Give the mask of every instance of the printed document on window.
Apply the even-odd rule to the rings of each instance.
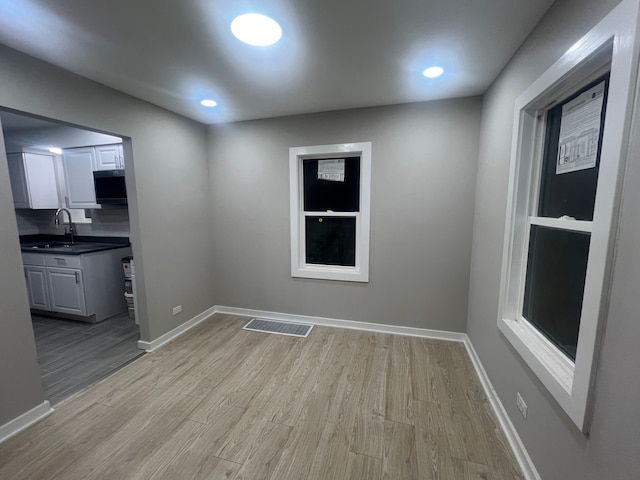
[[[600,136],[601,115],[603,104],[605,83],[604,81],[588,90],[569,102],[562,106],[562,112],[556,171],[557,175],[596,167],[598,145]]]
[[[331,159],[329,160],[318,160],[318,169],[317,171],[318,179],[323,180],[343,182],[345,181],[345,159]]]

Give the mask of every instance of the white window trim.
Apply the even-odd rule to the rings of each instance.
[[[366,142],[315,146],[293,147],[289,149],[290,190],[291,248],[291,277],[296,277],[361,282],[369,282],[369,253],[370,219],[371,163],[371,142]],[[304,239],[304,214],[302,210],[302,163],[303,159],[326,158],[341,158],[355,156],[360,157],[360,210],[352,215],[356,217],[356,263],[355,267],[307,264],[305,260]],[[323,216],[337,215],[342,216],[349,216],[349,214],[326,212],[320,212]]]
[[[585,433],[589,430],[591,418],[591,395],[599,352],[599,340],[608,306],[609,282],[615,239],[621,181],[626,159],[639,55],[638,26],[639,0],[624,0],[553,65],[516,99],[502,267],[498,327],[576,425]],[[541,112],[599,70],[610,63],[610,80],[598,183],[593,222],[530,219],[530,206],[537,201],[536,178],[539,173],[541,152],[540,131],[544,124]],[[591,232],[591,238],[579,335],[575,363],[571,361],[522,316],[522,303],[528,247],[528,233],[531,223],[569,230]]]

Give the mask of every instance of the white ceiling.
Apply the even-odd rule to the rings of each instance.
[[[149,0],[112,0],[99,2],[82,0],[0,1],[0,42],[86,77],[207,124],[349,108],[392,104],[481,94],[488,87],[554,0]],[[282,41],[270,47],[260,48],[242,44],[230,33],[229,24],[236,15],[249,12],[263,13],[277,20],[284,30]],[[447,73],[434,81],[421,77],[422,70],[433,63],[443,66]],[[198,104],[204,97],[218,100],[219,106],[210,110]]]

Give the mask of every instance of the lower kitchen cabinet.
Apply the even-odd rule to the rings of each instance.
[[[74,319],[92,322],[98,322],[110,317],[127,311],[127,306],[124,296],[124,277],[121,259],[132,254],[130,246],[79,255],[65,255],[41,253],[23,253],[23,261],[30,308],[36,311],[69,316]]]
[[[58,312],[86,316],[85,291],[82,276],[82,270],[76,269],[56,268],[48,267],[46,271],[50,294],[50,310]]]
[[[46,270],[44,266],[25,266],[24,269],[27,286],[30,308],[47,310],[49,307],[49,300],[46,274]]]

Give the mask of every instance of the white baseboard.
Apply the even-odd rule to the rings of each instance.
[[[526,480],[541,480],[536,468],[507,413],[494,388],[468,336],[465,334],[464,344],[474,367],[487,396],[493,411],[509,443]]]
[[[179,336],[205,320],[215,313],[215,307],[210,307],[210,308],[170,331],[150,342],[140,340],[138,343],[138,348],[144,350],[149,353],[154,351],[173,340]]]
[[[263,318],[268,320],[272,320],[288,322],[297,322],[315,325],[367,331],[399,335],[419,337],[451,341],[464,342],[466,337],[464,333],[435,330],[373,323],[320,317],[281,313],[216,305],[214,308],[216,313]]]
[[[50,405],[49,401],[44,401],[44,402],[5,424],[0,427],[0,443],[2,443],[10,438],[14,436],[51,414],[54,410]]]

